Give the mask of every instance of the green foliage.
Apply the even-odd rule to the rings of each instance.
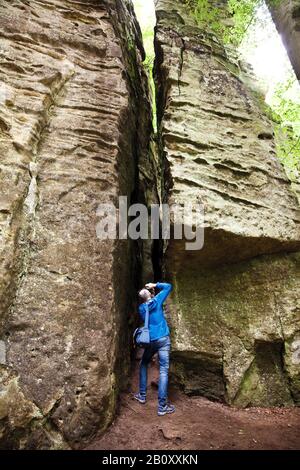
[[[150,0],[133,0],[135,11],[136,12],[141,29],[142,33],[144,49],[145,49],[146,57],[144,61],[144,66],[149,78],[149,82],[152,93],[152,98],[153,126],[155,132],[157,129],[156,104],[155,95],[156,93],[153,76],[153,68],[155,55],[154,48],[154,28],[156,20],[154,12],[154,8],[149,10],[149,7]],[[144,10],[146,5],[148,9]]]
[[[263,28],[264,19],[262,18],[258,19],[256,13],[258,8],[265,4],[264,0],[227,0],[227,7],[221,8],[215,5],[213,0],[185,0],[199,26],[207,29],[223,37],[224,44],[231,44],[236,46],[240,45],[245,35],[251,24],[261,22]],[[269,4],[274,5],[279,4],[281,0],[269,0]]]
[[[264,3],[263,0],[228,0],[228,11],[233,19],[233,23],[231,27],[227,28],[224,34],[225,43],[229,43],[238,46],[240,45],[245,35],[251,24],[257,21],[256,16],[256,12],[258,7],[259,7]]]
[[[285,82],[278,85],[273,96],[271,105],[273,113],[273,118],[276,123],[275,133],[277,146],[277,151],[279,158],[285,167],[287,174],[291,180],[298,180],[300,173],[300,89],[296,86],[298,83],[295,76],[291,75]]]
[[[224,38],[226,43],[233,42],[235,45],[239,39],[241,41],[243,36],[247,30],[255,16],[255,9],[262,4],[264,0],[228,0],[227,7],[216,7],[213,0],[185,0],[199,26],[211,31]]]
[[[153,126],[155,133],[157,130],[157,117],[156,96],[156,92],[154,80],[153,76],[154,58],[155,58],[154,53],[152,54],[147,54],[144,62],[144,66],[149,78],[149,81],[152,94],[152,104],[153,122]]]
[[[221,15],[220,14],[220,9],[214,7],[210,0],[186,0],[186,2],[198,24],[201,27],[208,29],[217,34],[224,34],[224,26],[220,20]]]
[[[288,176],[291,181],[299,181],[300,169],[300,136],[296,136],[292,128],[287,126],[277,125],[275,129],[275,135],[277,146],[277,154],[280,160],[284,166]]]
[[[276,88],[274,95],[272,99],[272,107],[275,113],[279,115],[282,121],[291,125],[295,125],[297,127],[298,122],[300,128],[300,97],[298,91],[298,96],[296,96],[297,90],[291,94],[290,91],[294,88],[297,83],[297,79],[292,73],[284,83],[280,83]]]
[[[257,10],[265,4],[265,0],[228,0],[227,4],[228,14],[233,18],[233,23],[231,27],[227,28],[224,34],[224,38],[225,42],[237,46],[241,44],[250,26],[255,24],[263,29],[266,22],[266,18],[257,16]],[[275,6],[279,4],[281,0],[268,0],[269,6]]]

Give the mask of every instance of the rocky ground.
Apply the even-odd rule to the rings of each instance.
[[[156,413],[156,407],[158,368],[154,362],[149,372],[149,389],[147,405],[141,405],[133,399],[133,392],[137,389],[138,377],[138,361],[135,366],[130,390],[121,396],[118,415],[110,428],[102,437],[97,439],[89,446],[87,450],[128,450],[132,449],[153,450],[190,450],[229,449],[258,450],[267,449],[294,450],[300,448],[300,408],[251,408],[243,410],[234,409],[220,403],[212,402],[200,397],[189,397],[171,387],[170,394],[170,399],[176,406],[176,414],[160,417]]]

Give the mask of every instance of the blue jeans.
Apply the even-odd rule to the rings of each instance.
[[[167,402],[168,386],[168,382],[169,360],[171,343],[170,340],[170,336],[165,336],[151,342],[149,347],[145,349],[141,362],[140,367],[140,395],[146,399],[147,387],[147,374],[148,366],[154,354],[158,352],[160,372],[159,374],[159,378],[158,397],[159,407],[164,407]]]

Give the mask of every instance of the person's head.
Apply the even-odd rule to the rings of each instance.
[[[145,288],[144,288],[140,290],[138,294],[140,298],[143,302],[146,302],[151,299],[152,296],[149,290]]]

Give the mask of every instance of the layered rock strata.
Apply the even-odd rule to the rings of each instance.
[[[300,383],[299,255],[295,253],[300,249],[300,214],[296,196],[276,154],[272,124],[263,111],[260,97],[249,81],[249,74],[241,69],[233,54],[228,52],[216,34],[207,27],[198,27],[184,1],[156,0],[157,25],[155,41],[156,51],[156,66],[157,104],[159,113],[160,153],[164,169],[163,200],[180,205],[190,203],[203,205],[205,210],[205,240],[203,250],[186,252],[185,241],[172,240],[165,246],[165,269],[167,277],[174,283],[170,320],[173,324],[174,376],[189,394],[198,393],[214,399],[220,399],[239,406],[258,405],[289,405],[299,401]],[[225,2],[219,2],[220,9]],[[187,224],[192,226],[192,218]]]
[[[102,203],[117,204],[119,195],[128,196],[129,202],[138,197],[138,166],[147,156],[151,126],[151,118],[147,79],[140,65],[144,57],[139,26],[136,21],[131,2],[127,0],[77,1],[53,0],[23,2],[1,1],[0,12],[1,43],[0,54],[0,150],[1,154],[0,169],[1,203],[0,212],[0,381],[0,438],[3,448],[65,448],[81,446],[97,432],[105,429],[113,417],[117,393],[126,376],[129,360],[128,316],[132,314],[132,301],[135,294],[135,273],[138,262],[131,241],[99,240],[96,235],[98,205]]]

